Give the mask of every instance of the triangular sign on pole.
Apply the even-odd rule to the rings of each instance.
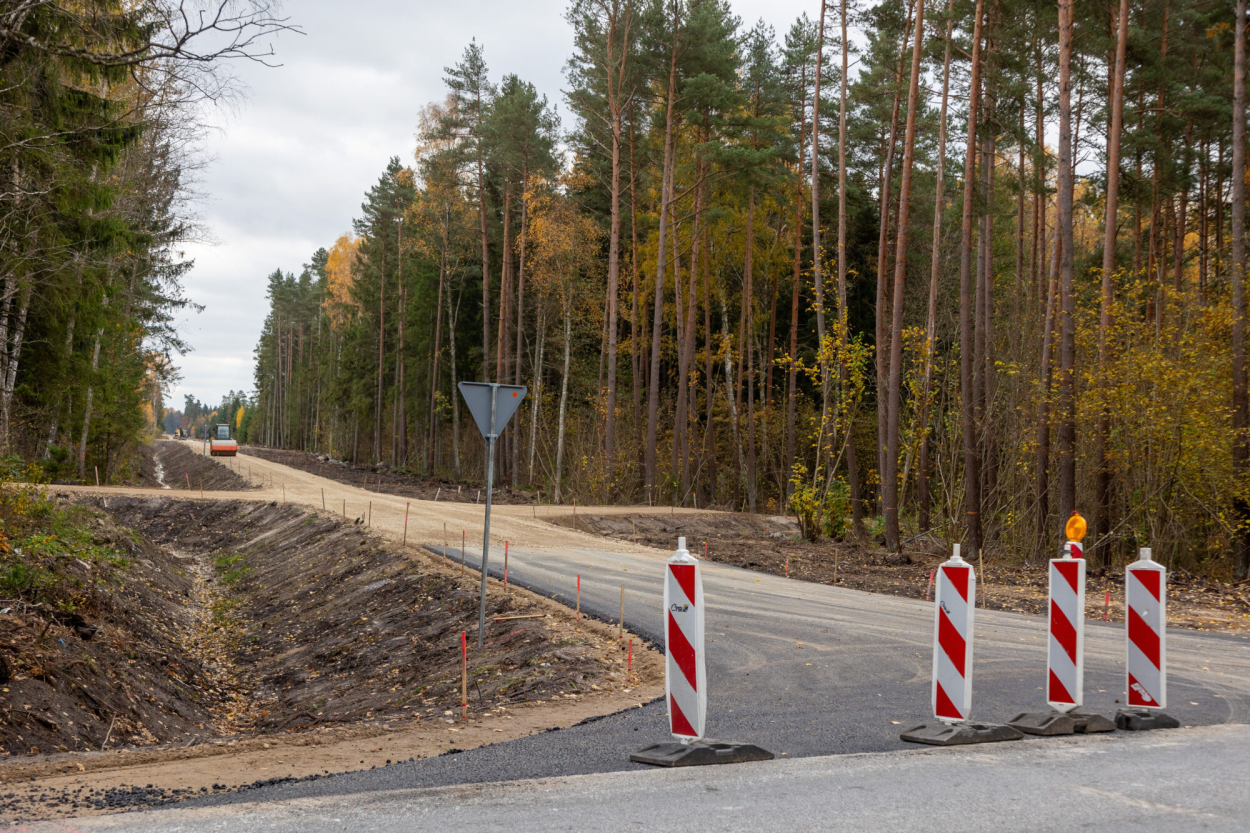
[[[526,386],[519,386],[461,381],[457,385],[483,437],[500,434],[519,406],[527,393]],[[492,388],[498,388],[498,393],[495,408],[495,419],[494,430],[490,431]]]

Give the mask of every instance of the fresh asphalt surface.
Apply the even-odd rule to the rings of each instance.
[[[708,737],[759,744],[782,759],[920,748],[899,741],[899,733],[929,717],[933,604],[928,602],[810,584],[706,562],[703,567],[709,688]],[[648,769],[628,761],[629,752],[669,737],[662,701],[583,724],[492,746],[389,767],[208,798],[195,804],[230,804]],[[531,552],[512,550],[509,561],[509,580],[573,605],[578,571],[582,574],[581,609],[609,622],[618,618],[622,583],[626,590],[626,625],[660,643],[663,559],[656,555],[574,550]],[[1250,636],[1169,631],[1169,711],[1185,726],[1250,722]],[[972,718],[1002,722],[1024,710],[1046,710],[1042,686],[1046,657],[1044,618],[977,610]],[[1124,626],[1091,621],[1086,624],[1085,710],[1112,716],[1124,698]],[[1055,740],[1028,739],[983,749],[1005,756]],[[502,553],[491,552],[491,574],[502,579]],[[479,555],[470,548],[464,559],[476,569]],[[462,552],[453,548],[447,556],[457,562]]]
[[[394,790],[273,802],[263,800],[229,807],[184,807],[140,814],[105,816],[71,822],[75,831],[124,831],[128,833],[214,833],[244,831],[275,833],[326,833],[344,831],[407,833],[414,830],[533,831],[568,830],[742,831],[781,830],[913,830],[979,833],[1088,830],[1245,831],[1250,795],[1238,775],[1250,769],[1250,726],[1207,727],[1115,737],[1104,735],[1005,745],[788,759],[777,762],[673,770],[620,772],[473,786]],[[64,824],[24,826],[23,831],[66,833]]]

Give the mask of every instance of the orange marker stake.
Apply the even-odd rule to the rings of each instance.
[[[1109,621],[1110,590],[1106,591],[1104,606],[1104,614],[1103,621]]]
[[[185,478],[186,476],[187,488],[189,492],[192,488],[189,478],[189,473],[184,472]]]
[[[925,599],[927,602],[930,598],[931,591],[935,575],[935,571],[931,570],[929,575],[929,579],[925,594]]]
[[[788,578],[790,574],[790,557],[787,553],[785,564],[785,576]]]
[[[705,560],[707,560],[708,556],[708,542],[704,541],[705,555]]]
[[[628,642],[627,667],[627,680],[631,682],[633,681],[632,672],[632,648],[633,638],[631,637]]]

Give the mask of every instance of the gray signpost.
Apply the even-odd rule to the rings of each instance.
[[[480,593],[478,647],[483,647],[487,590],[489,542],[494,465],[494,454],[497,438],[516,411],[527,392],[527,387],[494,383],[460,382],[458,387],[487,444],[486,491],[485,517],[481,565],[481,588]]]

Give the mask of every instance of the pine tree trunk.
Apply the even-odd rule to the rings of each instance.
[[[976,0],[970,74],[970,95],[965,162],[961,231],[960,294],[960,341],[961,415],[964,470],[966,540],[971,553],[977,553],[981,546],[981,508],[979,451],[976,440],[975,403],[973,383],[974,349],[973,315],[974,309],[972,270],[972,215],[974,206],[977,118],[980,85],[981,51],[984,0]]]
[[[661,341],[664,297],[666,241],[670,204],[673,189],[674,141],[676,94],[676,73],[679,54],[676,12],[673,22],[673,39],[671,47],[667,95],[663,166],[657,245],[657,259],[648,396],[648,423],[645,453],[645,487],[649,503],[656,499],[656,447],[658,435]]]
[[[1233,460],[1236,471],[1243,479],[1250,460],[1250,440],[1247,436],[1250,419],[1248,410],[1245,342],[1246,297],[1245,290],[1246,269],[1245,248],[1246,111],[1245,106],[1246,47],[1245,40],[1247,0],[1238,0],[1235,32],[1233,119],[1231,190],[1232,249],[1230,261],[1234,313],[1232,347],[1233,381]],[[1235,503],[1235,515],[1239,525],[1234,547],[1234,572],[1239,580],[1250,576],[1250,534],[1246,530],[1246,521],[1250,516],[1250,506],[1240,494]]]
[[[1118,233],[1118,210],[1121,137],[1123,130],[1123,106],[1129,0],[1120,0],[1117,16],[1117,38],[1115,56],[1112,62],[1111,116],[1107,144],[1107,181],[1100,302],[1099,339],[1099,378],[1104,397],[1098,416],[1095,459],[1098,466],[1096,477],[1096,507],[1094,529],[1094,548],[1100,548],[1098,561],[1104,568],[1111,565],[1111,550],[1106,538],[1111,529],[1110,510],[1111,473],[1108,445],[1110,427],[1105,398],[1110,392],[1110,381],[1106,375],[1110,354],[1107,339],[1112,323],[1111,307],[1114,302],[1114,279]]]
[[[823,50],[825,38],[826,0],[821,0],[812,110],[811,208],[814,303],[816,313],[822,401],[820,439],[817,454],[816,469],[820,468],[822,459],[828,459],[831,466],[833,457],[831,450],[827,455],[825,449],[832,446],[830,419],[830,380],[828,364],[828,348],[826,340],[825,302],[823,280],[819,201],[820,120],[819,115]]]
[[[746,479],[748,511],[754,515],[756,508],[757,491],[756,478],[756,467],[754,373],[752,346],[754,335],[754,315],[753,258],[754,238],[755,188],[751,186],[748,193],[747,222],[744,271],[744,285],[741,306],[745,316],[746,346],[744,372],[747,378],[747,458]]]
[[[908,12],[894,78],[894,94],[891,112],[891,121],[886,141],[880,186],[879,211],[879,225],[875,325],[875,347],[877,398],[877,469],[879,476],[879,504],[884,514],[885,486],[888,425],[888,375],[889,371],[888,336],[886,329],[889,289],[888,273],[889,225],[894,158],[901,96],[901,84],[907,44],[911,31],[913,4],[909,4]]]
[[[571,299],[566,296],[563,300],[564,338],[564,349],[562,381],[558,420],[557,448],[554,483],[554,499],[557,504],[562,502],[562,462],[565,443],[565,437],[566,415],[571,348]]]
[[[917,0],[915,16],[915,36],[910,79],[899,198],[899,215],[897,232],[893,294],[886,445],[886,466],[883,479],[883,498],[885,518],[886,550],[901,551],[901,536],[898,501],[899,494],[898,471],[900,444],[899,427],[901,406],[903,305],[906,268],[912,172],[914,153],[916,113],[918,104],[919,80],[924,34],[924,0]]]
[[[426,448],[428,474],[433,475],[435,468],[434,450],[436,431],[436,409],[438,385],[438,377],[441,341],[441,332],[444,288],[446,281],[447,249],[447,239],[444,235],[442,250],[440,254],[436,316],[436,324],[431,361],[431,375],[428,429]]]
[[[790,338],[789,353],[786,444],[784,479],[786,483],[786,498],[792,493],[790,478],[794,470],[796,449],[795,445],[797,393],[798,332],[802,273],[801,269],[803,212],[803,168],[805,147],[803,123],[806,113],[806,64],[801,71],[800,96],[800,128],[798,132],[798,155],[795,182],[795,210]]]
[[[931,418],[934,355],[936,347],[936,321],[940,271],[941,231],[944,207],[944,176],[952,36],[954,19],[954,0],[948,0],[945,38],[942,97],[938,133],[938,149],[936,157],[935,187],[930,280],[926,325],[925,357],[921,406],[920,428],[924,432],[921,444],[918,475],[919,487],[918,523],[921,531],[929,530],[931,523],[930,514],[931,508],[930,461],[932,441]],[[1021,194],[1024,186],[1022,163],[1021,168]]]
[[[1073,188],[1074,184],[1071,97],[1071,70],[1074,0],[1059,0],[1059,103],[1058,166],[1058,233],[1061,239],[1060,278],[1060,353],[1061,369],[1059,383],[1058,511],[1060,519],[1065,519],[1075,510],[1076,466],[1075,452],[1076,436],[1075,411],[1075,306],[1073,232]]]

